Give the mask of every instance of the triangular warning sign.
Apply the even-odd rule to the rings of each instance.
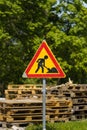
[[[32,78],[64,78],[65,76],[65,74],[57,61],[52,52],[48,46],[45,40],[43,40],[42,44],[40,46],[32,59],[28,66],[23,74],[23,77]]]

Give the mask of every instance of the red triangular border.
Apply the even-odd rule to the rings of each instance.
[[[57,61],[52,52],[48,46],[45,40],[43,40],[42,43],[35,54],[31,61],[28,65],[24,73],[25,74],[27,78],[65,78],[66,75],[65,74],[60,66]],[[51,73],[43,74],[45,73],[41,74],[29,74],[29,72],[31,69],[33,65],[40,53],[43,48],[45,49],[50,58],[54,64],[58,72],[59,73]]]

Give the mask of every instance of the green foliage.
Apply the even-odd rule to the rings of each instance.
[[[46,126],[46,130],[87,130],[87,122],[85,121],[77,121],[73,122],[61,123],[48,123]],[[26,130],[42,130],[42,126],[40,125],[34,125],[26,127]]]
[[[58,60],[65,72],[67,77],[66,77],[65,81],[69,76],[75,83],[87,83],[87,69],[86,71],[87,65],[87,44],[87,23],[86,25],[87,17],[87,9],[84,5],[83,7],[83,2],[79,0],[72,1],[68,0],[67,2],[65,1],[61,1],[57,3],[59,4],[53,7],[52,12],[49,18],[53,22],[53,26],[52,26],[50,31],[47,33],[46,38],[51,44],[51,48],[52,48],[54,53]],[[54,32],[56,33],[53,33]],[[52,44],[53,43],[55,44]]]
[[[22,78],[22,76],[23,72],[27,66],[29,62],[32,58],[38,47],[42,41],[43,37],[44,39],[43,33],[44,35],[43,27],[46,25],[48,17],[48,13],[50,10],[52,6],[52,4],[56,1],[50,0],[46,0],[42,1],[38,0],[16,0],[1,0],[0,3],[0,51],[0,73],[1,71],[0,79],[0,83],[4,85],[6,85],[9,83],[24,83],[28,81]]]

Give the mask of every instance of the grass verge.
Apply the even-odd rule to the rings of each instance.
[[[47,123],[46,126],[46,130],[87,130],[87,120],[82,120],[84,121],[72,121],[64,123]],[[30,125],[28,126],[27,126],[25,130],[42,130],[42,125]]]

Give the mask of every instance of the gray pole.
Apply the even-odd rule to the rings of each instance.
[[[43,130],[46,130],[46,79],[43,78]]]

